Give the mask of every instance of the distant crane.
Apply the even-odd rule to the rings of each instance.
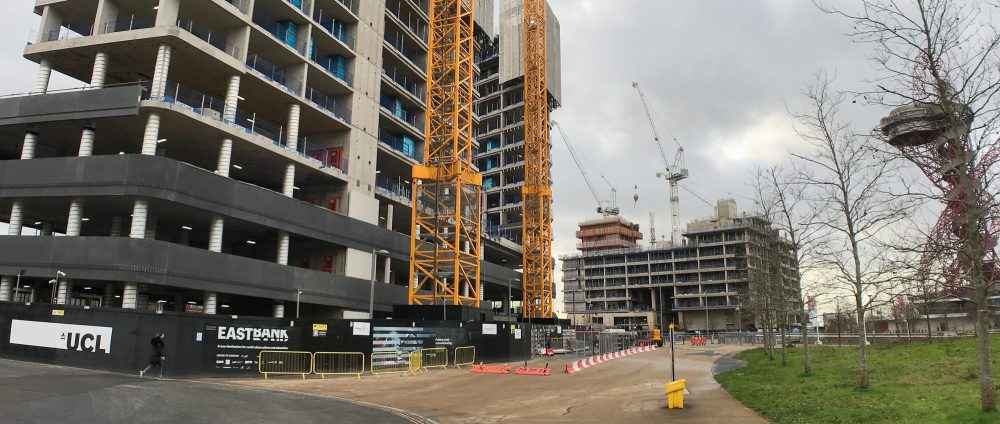
[[[673,163],[670,162],[658,134],[655,123],[645,96],[643,92],[639,86],[638,82],[632,82],[632,86],[636,89],[642,102],[645,112],[653,133],[655,143],[658,148],[665,167],[665,171],[656,173],[657,178],[663,178],[668,181],[670,193],[671,223],[672,228],[671,237],[671,243],[675,244],[680,241],[679,212],[679,205],[678,182],[689,177],[688,169],[684,168],[684,150],[682,146],[676,138],[672,137],[678,148]]]
[[[555,121],[551,121],[552,125],[557,129],[573,160],[583,177],[584,181],[591,192],[598,205],[596,211],[605,216],[618,216],[620,211],[616,204],[616,196],[617,190],[603,175],[599,175],[610,188],[611,192],[610,200],[603,200],[591,181],[573,146],[561,126]]]

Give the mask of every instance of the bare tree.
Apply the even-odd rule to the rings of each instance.
[[[817,251],[823,244],[823,234],[816,222],[820,211],[809,204],[807,196],[807,185],[801,183],[795,173],[787,172],[779,165],[774,165],[768,168],[755,168],[755,188],[761,201],[770,201],[774,203],[767,208],[773,211],[772,221],[781,234],[791,246],[794,255],[793,268],[794,290],[800,307],[794,312],[804,317],[803,329],[804,361],[804,371],[807,375],[811,373],[809,350],[807,303],[802,293],[802,273],[813,266]]]
[[[979,356],[979,380],[982,411],[996,411],[997,392],[993,384],[989,342],[990,312],[988,299],[1000,279],[995,248],[999,230],[995,165],[1000,153],[994,142],[1000,116],[1000,33],[991,21],[996,15],[997,2],[950,0],[861,0],[859,12],[823,9],[847,18],[853,23],[855,40],[871,43],[875,49],[873,60],[882,72],[866,97],[875,103],[892,107],[904,106],[929,112],[942,132],[930,143],[903,143],[890,139],[902,154],[921,168],[940,191],[933,194],[946,205],[946,212],[938,222],[938,229],[928,243],[929,256],[938,263],[935,267],[947,283],[962,292],[976,305],[975,317]]]
[[[889,191],[889,184],[899,171],[887,155],[874,148],[875,139],[853,132],[849,124],[838,119],[839,108],[844,99],[843,94],[833,93],[830,78],[820,71],[815,83],[807,88],[806,95],[810,101],[810,111],[796,116],[800,122],[799,135],[812,145],[814,151],[805,155],[793,154],[800,169],[811,169],[809,173],[801,172],[798,176],[803,184],[810,186],[812,199],[824,213],[816,223],[831,235],[822,250],[818,264],[832,270],[835,276],[831,281],[832,285],[851,293],[854,299],[859,333],[858,387],[864,389],[870,387],[866,344],[865,313],[873,303],[893,292],[893,285],[899,282],[899,278],[893,273],[891,252],[884,248],[877,237],[896,221],[908,215],[912,207]]]

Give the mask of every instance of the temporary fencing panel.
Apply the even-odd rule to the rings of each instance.
[[[410,351],[409,354],[408,372],[413,374],[420,370],[422,362],[423,352],[420,350]]]
[[[391,374],[395,373],[400,374],[414,373],[420,370],[422,361],[422,354],[420,350],[415,350],[407,353],[399,351],[393,352],[373,352],[371,358],[371,369],[372,374],[377,376],[381,374]]]
[[[446,368],[449,362],[448,357],[448,352],[447,348],[431,348],[420,350],[421,354],[421,365],[424,370],[435,367]]]
[[[356,375],[359,379],[365,370],[365,361],[364,354],[360,352],[315,352],[313,362],[313,372],[324,377],[327,375]]]
[[[475,346],[464,346],[462,347],[456,347],[454,354],[454,365],[459,368],[464,365],[472,365],[475,361]]]
[[[260,373],[263,374],[265,379],[271,374],[284,374],[301,375],[304,380],[307,374],[312,374],[313,356],[310,352],[292,351],[261,351],[258,356],[258,368]]]

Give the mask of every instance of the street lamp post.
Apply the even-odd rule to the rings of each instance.
[[[377,259],[379,255],[387,255],[390,253],[386,250],[382,249],[372,249],[372,263],[370,284],[369,305],[369,320],[374,319],[373,311],[374,307],[374,288],[376,273],[376,265]]]
[[[57,296],[58,284],[59,276],[66,277],[66,274],[60,270],[57,269],[56,278],[49,281],[53,286],[52,291],[51,304],[56,304]]]
[[[304,292],[301,290],[297,290],[296,299],[296,318],[297,320],[300,316],[300,304],[301,294]]]
[[[16,281],[16,287],[12,299],[16,299],[16,297],[20,289],[20,283],[21,277],[27,272],[24,270],[19,270]]]

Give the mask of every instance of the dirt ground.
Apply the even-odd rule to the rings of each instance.
[[[247,385],[358,400],[410,411],[441,423],[627,423],[631,424],[654,423],[677,420],[690,423],[733,423],[746,424],[767,423],[762,418],[733,399],[712,378],[712,364],[726,353],[741,350],[741,346],[712,345],[704,347],[678,346],[676,364],[678,378],[686,378],[689,394],[685,395],[685,409],[666,409],[664,385],[670,378],[669,349],[660,349],[607,362],[570,375],[562,373],[569,358],[558,356],[548,361],[554,373],[550,376],[533,376],[474,374],[467,369],[434,370],[411,376],[366,376],[361,380],[345,377],[324,380],[284,378],[227,380],[227,384]],[[544,366],[545,359],[528,365]]]

